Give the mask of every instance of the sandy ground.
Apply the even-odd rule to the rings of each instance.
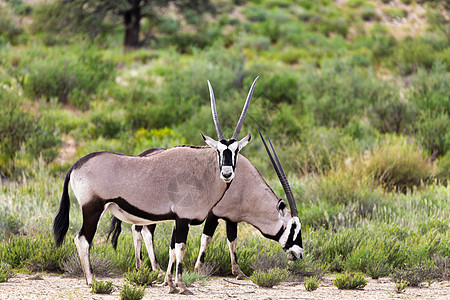
[[[144,299],[274,299],[450,299],[450,281],[436,282],[429,287],[415,288],[408,288],[402,293],[395,292],[395,285],[387,277],[376,280],[370,278],[364,290],[339,290],[333,286],[331,277],[325,277],[318,289],[312,292],[305,291],[304,284],[286,283],[270,289],[258,287],[248,280],[238,281],[233,278],[215,277],[206,281],[204,285],[196,282],[190,289],[194,294],[193,296],[175,295],[168,295],[168,287],[159,284],[146,288]],[[123,278],[97,278],[101,280],[111,280],[117,288],[112,295],[101,295],[89,293],[91,289],[87,287],[83,278],[72,278],[49,274],[30,275],[19,274],[4,283],[0,283],[0,299],[119,299],[119,289],[124,283]]]

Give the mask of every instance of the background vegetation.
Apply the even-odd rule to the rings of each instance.
[[[206,1],[208,9],[179,11],[180,6],[164,5],[152,8],[152,17],[142,17],[138,48],[123,49],[124,26],[113,13],[104,14],[93,27],[88,10],[77,16],[59,16],[61,1],[35,1],[10,0],[0,3],[0,258],[3,281],[11,277],[11,269],[80,274],[79,261],[72,240],[82,222],[77,201],[72,201],[69,235],[62,248],[55,250],[51,236],[51,222],[58,208],[65,171],[79,158],[87,153],[104,150],[136,155],[150,148],[186,144],[203,145],[199,132],[215,136],[206,81],[210,80],[215,90],[220,120],[226,136],[231,134],[252,80],[260,75],[243,131],[255,133],[256,125],[271,136],[287,171],[299,206],[306,257],[302,262],[289,264],[280,246],[255,234],[251,226],[240,224],[238,255],[241,268],[248,275],[278,267],[284,275],[287,269],[292,277],[321,276],[325,272],[361,272],[374,278],[389,276],[413,285],[428,280],[449,278],[450,192],[448,185],[450,174],[450,42],[449,7],[446,1],[301,0]],[[122,234],[117,253],[105,242],[106,218],[100,224],[92,254],[95,274],[123,274],[134,266],[131,234]],[[206,261],[217,274],[232,274],[224,231],[221,226],[207,252]],[[255,138],[244,151],[279,195],[283,195],[259,140]],[[163,267],[167,265],[170,224],[157,227],[155,244],[158,258]],[[184,267],[192,269],[198,252],[201,228],[195,226],[190,233]],[[254,264],[256,257],[266,263],[263,267]],[[102,1],[87,1],[93,7]]]

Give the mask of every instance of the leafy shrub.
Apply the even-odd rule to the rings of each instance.
[[[137,287],[133,285],[130,285],[126,284],[126,286],[125,284],[120,292],[120,299],[125,300],[139,300],[143,298],[144,296],[145,287],[144,286],[140,287]]]
[[[306,290],[308,291],[312,291],[316,290],[319,286],[320,279],[316,277],[309,277],[305,280],[304,285]]]
[[[277,267],[265,271],[261,271],[257,270],[250,276],[250,280],[256,284],[261,287],[270,288],[271,288],[275,285],[277,285],[282,282],[288,277],[289,273],[287,269],[281,269]]]
[[[12,212],[10,208],[8,207],[1,207],[0,212],[0,240],[5,237],[9,237],[10,235],[14,235],[19,234],[24,224],[19,214],[15,212]]]
[[[11,42],[12,44],[16,43],[17,37],[18,36],[23,32],[23,29],[17,25],[15,20],[12,16],[14,15],[9,11],[9,9],[1,5],[0,10],[0,28],[3,28],[0,32],[0,47],[5,43]]]
[[[390,268],[385,255],[384,251],[379,251],[382,249],[375,251],[372,247],[372,243],[371,245],[359,247],[352,252],[348,257],[345,263],[345,268],[350,271],[360,271],[370,276],[375,279],[386,276],[390,273]]]
[[[295,103],[298,96],[298,79],[291,73],[284,72],[282,73],[275,73],[269,77],[265,76],[265,77],[258,81],[258,87],[255,96],[262,94],[269,100],[274,104],[285,103]]]
[[[137,270],[130,271],[125,275],[125,279],[130,283],[141,286],[145,286],[149,285],[151,286],[154,281],[158,278],[159,273],[158,271],[154,271],[146,265],[144,264],[142,267]]]
[[[425,156],[419,147],[403,138],[399,138],[392,136],[384,141],[380,146],[373,151],[363,167],[368,174],[372,175],[375,180],[384,187],[389,190],[394,190],[404,192],[420,185],[430,179],[432,169]]]
[[[39,234],[34,236],[19,236],[10,240],[10,243],[4,243],[0,244],[0,255],[3,261],[9,264],[14,268],[26,268],[32,271],[61,271],[59,261],[67,258],[74,249],[65,244],[59,248],[55,249],[53,238],[48,234]]]
[[[2,261],[0,261],[0,283],[8,281],[8,279],[12,278],[14,275],[14,271],[13,273],[12,268],[9,264]]]
[[[367,281],[362,273],[349,273],[345,273],[336,275],[335,279],[333,280],[333,284],[339,289],[362,289],[366,286],[367,282]]]
[[[114,72],[114,65],[110,62],[105,60],[98,54],[86,50],[82,55],[78,57],[73,55],[60,55],[33,60],[27,67],[26,76],[23,84],[24,90],[29,97],[34,97],[38,98],[43,97],[48,100],[51,98],[57,98],[59,102],[65,103],[70,102],[80,108],[84,109],[88,107],[88,99],[89,95],[96,91],[99,85],[113,76]]]
[[[115,289],[113,284],[112,281],[98,281],[94,278],[92,282],[91,291],[92,293],[101,294],[111,294],[114,290]]]
[[[418,68],[423,67],[427,69],[431,68],[435,59],[435,52],[431,45],[426,43],[420,39],[406,39],[395,48],[395,51],[393,56],[395,64],[397,65],[400,71],[404,74],[408,75],[418,70]]]
[[[399,281],[403,281],[408,282],[408,286],[418,287],[420,283],[430,280],[435,278],[433,273],[434,267],[430,265],[421,263],[421,264],[412,266],[408,268],[404,269],[394,269],[391,275],[391,279],[395,282]]]
[[[93,272],[97,275],[102,276],[109,276],[118,273],[118,269],[114,262],[113,263],[113,258],[109,257],[110,258],[101,257],[97,251],[92,251],[90,257],[90,261]],[[83,271],[81,265],[80,258],[77,252],[74,252],[66,258],[60,261],[60,266],[61,270],[68,274],[73,275],[83,275]]]

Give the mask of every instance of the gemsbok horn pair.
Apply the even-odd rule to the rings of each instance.
[[[180,293],[190,294],[182,280],[182,262],[186,246],[186,240],[190,225],[201,224],[207,217],[212,208],[221,200],[234,177],[238,153],[250,140],[250,134],[240,141],[237,139],[245,117],[257,79],[257,77],[250,88],[241,116],[231,139],[225,141],[218,121],[214,96],[212,88],[208,81],[213,117],[219,141],[203,136],[209,147],[184,146],[171,148],[157,155],[145,157],[115,154],[107,152],[97,152],[86,155],[71,166],[66,175],[59,209],[53,224],[54,238],[57,246],[61,245],[69,227],[69,217],[70,201],[68,189],[69,182],[82,210],[83,224],[74,240],[79,254],[83,271],[88,285],[92,284],[93,276],[90,263],[90,248],[100,219],[108,209],[117,218],[128,223],[139,225],[147,225],[166,221],[175,220],[172,235],[170,253],[171,260],[176,262],[176,274],[175,283],[180,289]],[[165,278],[171,293],[178,292],[172,280],[170,265]]]
[[[271,161],[284,189],[291,211],[286,211],[286,205],[283,200],[279,200],[249,160],[241,155],[240,162],[237,168],[235,179],[222,199],[210,212],[205,223],[201,240],[200,250],[195,267],[196,271],[200,271],[204,263],[205,251],[217,227],[219,219],[224,219],[226,223],[226,231],[231,260],[232,272],[239,280],[246,276],[240,269],[237,261],[236,250],[237,223],[246,222],[254,226],[266,237],[278,241],[288,254],[289,259],[295,259],[302,258],[303,252],[301,234],[301,226],[298,216],[295,200],[286,176],[272,144],[268,138],[271,152],[260,132],[261,138]],[[142,265],[141,250],[143,238],[146,245],[153,271],[161,271],[156,259],[153,243],[153,238],[156,224],[151,225],[143,226],[132,225],[132,229],[135,249],[136,269]],[[121,221],[113,217],[109,234],[112,234],[112,243],[115,249],[121,229]],[[141,156],[160,155],[165,149],[158,148],[145,151]]]

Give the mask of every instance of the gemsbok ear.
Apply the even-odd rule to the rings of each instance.
[[[238,142],[238,145],[239,151],[248,144],[248,143],[251,139],[251,135],[249,132],[249,134]]]
[[[201,132],[201,134],[207,145],[211,147],[216,150],[217,150],[218,145],[218,141],[215,140],[208,136],[204,135]]]

